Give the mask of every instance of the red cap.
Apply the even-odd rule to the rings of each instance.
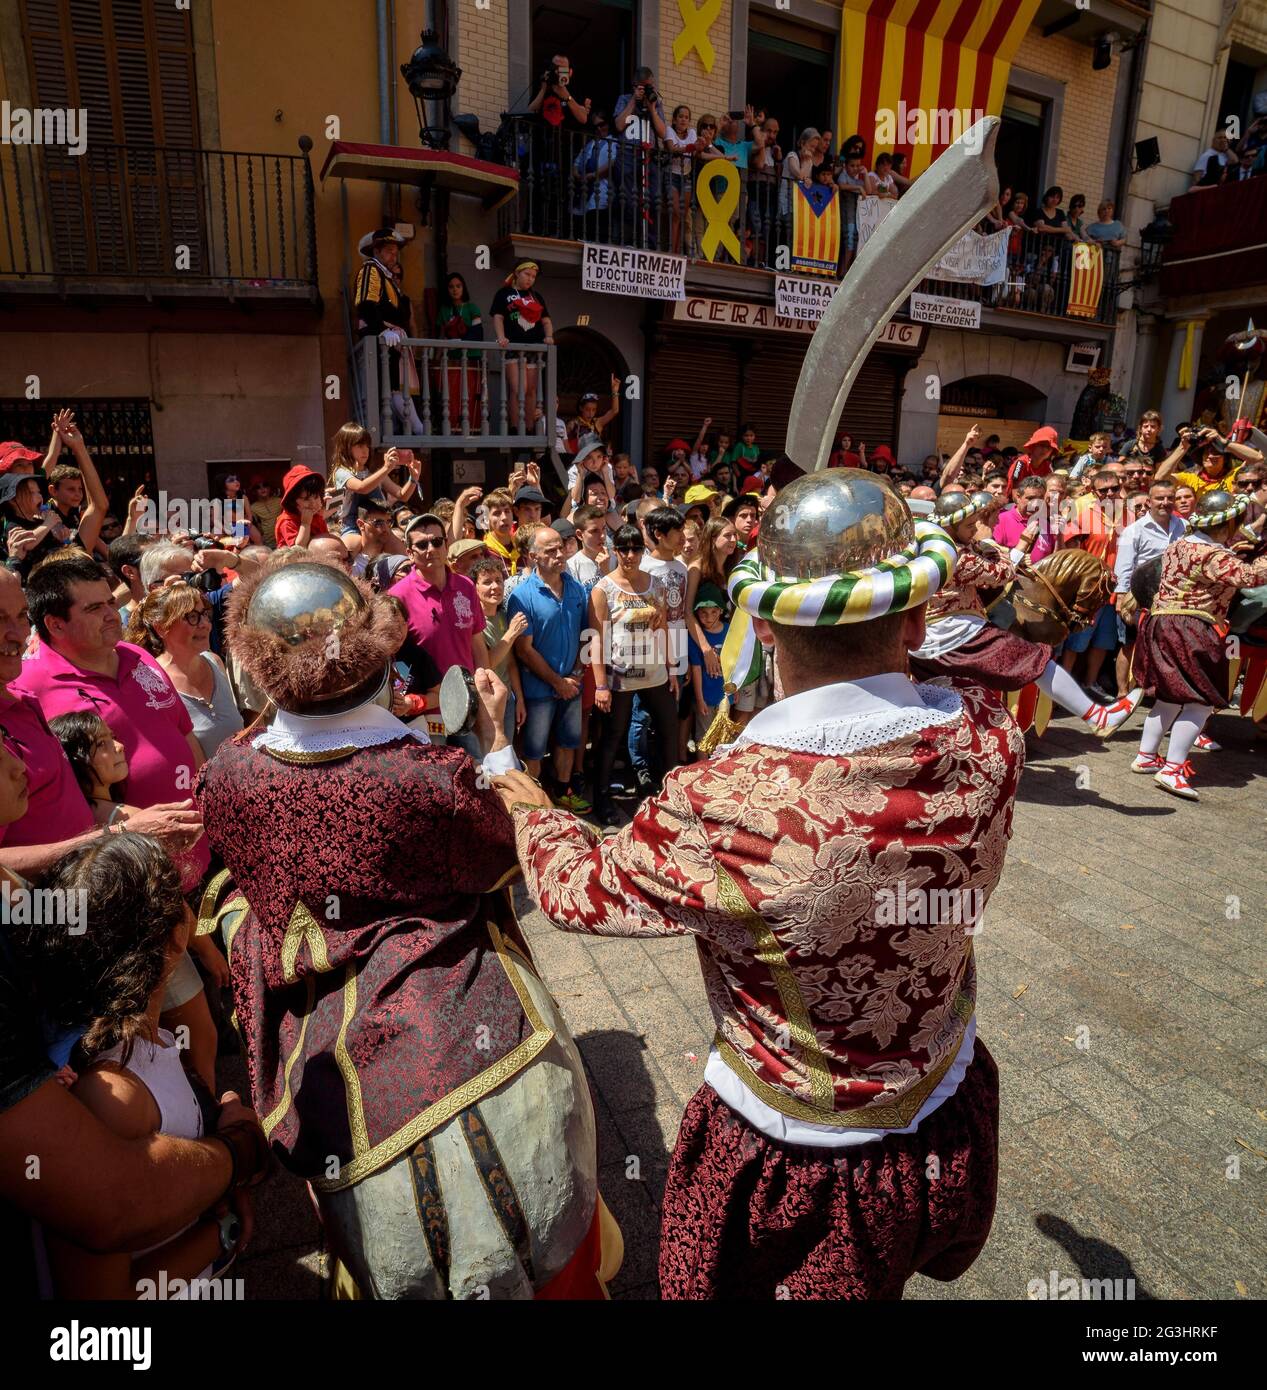
[[[686,440],[679,438],[673,438],[666,446],[666,454],[670,454],[675,450],[679,449],[689,454],[690,452],[690,445]]]
[[[879,459],[883,460],[892,466],[896,466],[896,461],[889,447],[883,444],[872,449],[870,457],[873,459]]]
[[[17,441],[0,442],[0,473],[11,471],[15,466],[37,462],[44,456],[39,453],[30,449]]]
[[[1027,450],[1036,444],[1044,443],[1055,449],[1059,447],[1059,438],[1057,430],[1050,426],[1044,426],[1035,430],[1024,446]]]

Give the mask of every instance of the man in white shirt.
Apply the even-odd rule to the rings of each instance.
[[[1211,146],[1200,154],[1192,166],[1193,186],[1213,186],[1221,181],[1222,171],[1237,158],[1229,149],[1229,141],[1226,133],[1219,131],[1213,137]],[[1211,160],[1217,160],[1217,164],[1212,164]]]
[[[1172,541],[1186,533],[1185,523],[1174,514],[1175,486],[1169,480],[1151,483],[1148,495],[1148,507],[1144,514],[1124,529],[1118,539],[1115,567],[1115,587],[1119,649],[1116,660],[1117,686],[1124,691],[1136,640],[1135,607],[1133,600],[1124,602],[1125,597],[1130,595],[1132,578],[1139,567],[1162,554]]]

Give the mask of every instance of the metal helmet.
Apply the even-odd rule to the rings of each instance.
[[[404,622],[392,605],[374,598],[370,591],[339,569],[325,563],[308,560],[280,565],[241,586],[230,611],[229,639],[244,668],[280,709],[309,715],[341,713],[390,692],[388,677],[390,661],[404,635]]]
[[[987,491],[977,490],[970,495],[970,499],[978,511],[984,511],[1004,500]]]
[[[1234,494],[1222,488],[1207,492],[1199,499],[1196,511],[1187,519],[1188,528],[1206,531],[1215,530],[1243,515],[1248,509],[1250,498],[1245,494]]]
[[[779,579],[799,582],[864,570],[913,547],[916,542],[914,518],[899,490],[880,475],[859,469],[837,468],[803,474],[782,489],[762,519],[756,552],[762,565]]]
[[[971,494],[959,489],[942,492],[936,502],[933,513],[934,520],[943,527],[950,528],[975,515],[994,500],[989,493],[977,493]]]

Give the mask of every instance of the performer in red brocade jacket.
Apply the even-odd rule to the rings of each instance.
[[[1247,495],[1214,490],[1201,497],[1197,511],[1187,521],[1188,531],[1163,552],[1159,586],[1151,608],[1141,617],[1134,661],[1137,680],[1155,698],[1131,770],[1153,774],[1155,784],[1175,796],[1194,801],[1200,798],[1192,783],[1191,751],[1212,712],[1228,704],[1232,687],[1227,616],[1239,590],[1267,583],[1267,555],[1246,561],[1230,548],[1251,502]],[[1265,524],[1261,514],[1245,530],[1247,539],[1260,543]],[[1166,758],[1160,755],[1161,739],[1170,732]]]
[[[1088,698],[1071,674],[1052,659],[1052,647],[994,625],[989,619],[978,590],[1002,588],[1013,580],[1025,554],[1024,541],[1009,553],[990,540],[989,510],[997,499],[984,492],[946,491],[938,498],[934,516],[961,549],[950,581],[928,605],[925,639],[910,655],[910,670],[918,679],[929,680],[945,677],[956,683],[975,684],[1000,692],[1020,691],[1031,682],[1056,703],[1083,720],[1097,737],[1106,739],[1134,716],[1143,694],[1137,689],[1106,705]]]
[[[904,674],[907,651],[924,637],[924,605],[952,569],[955,551],[939,526],[914,521],[888,482],[852,469],[810,473],[778,494],[778,524],[762,524],[758,548],[732,572],[730,592],[763,641],[773,640],[786,694],[709,761],[676,770],[622,832],[607,840],[545,800],[517,773],[497,780],[512,815],[526,882],[548,918],[559,928],[615,936],[693,935],[717,1029],[702,1086],[685,1110],[662,1205],[660,1284],[664,1298],[897,1298],[912,1273],[953,1280],[975,1260],[991,1228],[997,1177],[998,1071],[975,1031],[974,933],[1002,870],[1024,750],[1023,735],[1002,705],[985,691],[913,684]]]
[[[276,1152],[317,1194],[331,1249],[342,1263],[335,1290],[379,1298],[603,1297],[594,1118],[581,1060],[553,1002],[512,933],[499,931],[488,894],[517,873],[512,828],[501,804],[465,751],[434,746],[379,705],[404,627],[396,609],[331,566],[302,561],[275,567],[238,586],[230,612],[229,636],[238,660],[279,709],[269,729],[245,731],[204,767],[197,794],[207,831],[244,899],[225,914],[237,1021],[244,1039],[254,1105]],[[505,696],[485,677],[487,769],[514,765],[496,708]]]

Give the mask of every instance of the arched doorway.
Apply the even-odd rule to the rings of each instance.
[[[1047,407],[1047,396],[1028,383],[1010,377],[978,375],[944,385],[940,396],[937,435],[938,453],[951,454],[962,444],[964,434],[973,422],[980,426],[983,440],[994,433],[999,436],[1000,447],[1023,447],[1037,425],[1044,423]]]
[[[556,331],[558,414],[564,421],[570,420],[577,412],[580,398],[585,392],[595,392],[599,398],[601,415],[610,408],[611,378],[616,375],[623,383],[628,373],[627,364],[618,349],[602,334],[590,328],[564,327]],[[606,438],[616,450],[627,450],[630,419],[622,391],[621,413],[608,429]]]

